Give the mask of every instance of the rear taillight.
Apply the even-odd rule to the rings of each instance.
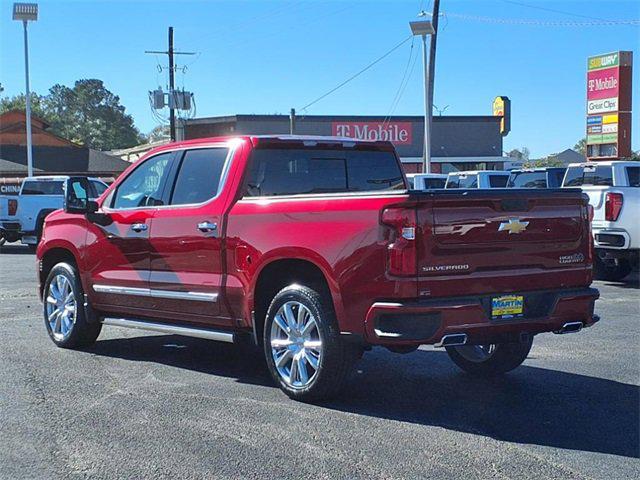
[[[622,193],[610,192],[606,194],[605,211],[605,221],[617,221],[623,206],[623,197]]]
[[[416,213],[414,209],[404,208],[388,208],[383,210],[381,220],[383,224],[391,228],[391,232],[388,247],[388,273],[392,275],[403,276],[416,275],[417,271],[416,262]]]
[[[591,223],[593,221],[594,217],[594,207],[590,204],[587,205],[588,221]]]
[[[18,203],[17,199],[9,199],[8,202],[8,214],[12,216],[16,215],[17,211]]]

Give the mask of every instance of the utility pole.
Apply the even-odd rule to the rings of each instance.
[[[170,26],[168,32],[168,46],[169,68],[169,103],[170,125],[170,135],[171,141],[176,141],[175,115],[175,104],[174,89],[175,85],[174,74],[174,59],[173,36],[173,27]]]
[[[144,51],[148,54],[161,54],[168,55],[169,61],[169,106],[170,128],[170,137],[172,142],[176,140],[175,104],[175,91],[174,93],[175,85],[175,72],[174,55],[193,55],[197,52],[178,52],[174,51],[174,44],[173,27],[168,28],[168,51]]]

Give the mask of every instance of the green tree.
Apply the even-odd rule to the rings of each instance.
[[[31,92],[30,96],[31,100],[31,104],[32,114],[40,118],[48,123],[51,123],[52,118],[46,110],[46,107],[44,103],[45,97],[41,96],[34,92]],[[0,113],[15,110],[26,110],[26,96],[22,94],[12,97],[7,97],[0,99]]]
[[[563,162],[557,158],[556,154],[552,154],[548,156],[540,159],[533,160],[529,160],[524,163],[524,168],[533,168],[556,167],[560,167],[564,166]]]
[[[73,88],[58,84],[53,86],[45,97],[33,94],[32,99],[33,113],[49,123],[53,132],[72,141],[100,150],[107,150],[130,147],[140,143],[140,134],[134,125],[132,117],[125,112],[125,107],[121,105],[119,97],[108,90],[100,79],[85,79],[76,81]],[[25,100],[24,95],[0,100],[0,112],[15,109],[24,109]]]
[[[170,137],[169,125],[158,125],[151,130],[145,137],[147,143],[151,143],[156,142],[163,140],[168,140]]]
[[[574,150],[584,156],[586,156],[586,138],[583,138],[580,140],[574,145],[573,150]]]

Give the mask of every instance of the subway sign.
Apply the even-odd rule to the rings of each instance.
[[[607,158],[605,159],[629,157],[631,153],[631,82],[632,52],[622,51],[589,57],[587,61],[587,120],[586,124],[587,156],[590,159]]]
[[[412,122],[350,122],[332,122],[332,135],[335,136],[347,137],[361,140],[384,141],[389,141],[396,145],[408,145],[412,144]]]

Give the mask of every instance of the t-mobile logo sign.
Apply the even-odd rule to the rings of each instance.
[[[365,140],[382,141],[389,141],[397,145],[407,145],[412,143],[412,124],[408,122],[332,122],[332,135]]]

